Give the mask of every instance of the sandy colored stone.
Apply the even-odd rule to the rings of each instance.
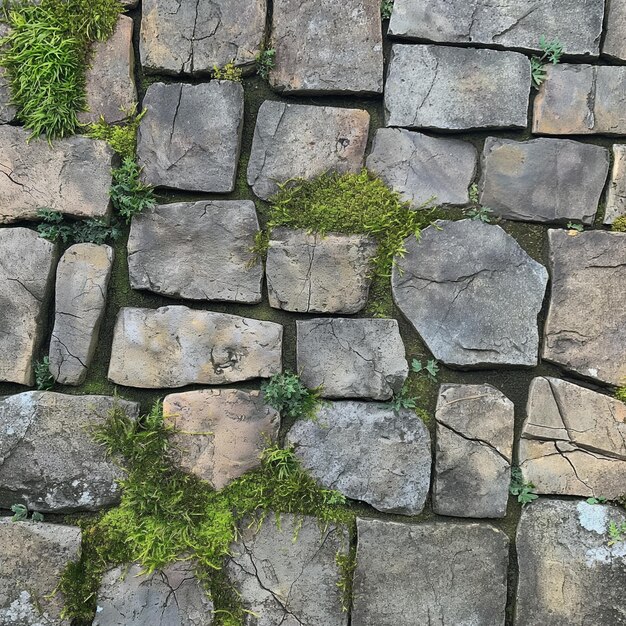
[[[626,144],[613,144],[613,164],[609,183],[604,220],[604,224],[612,224],[619,217],[626,215]]]
[[[610,0],[606,2],[607,7],[605,25],[605,35],[602,47],[602,54],[619,61],[626,61],[626,41],[624,37],[624,33],[626,28],[626,2],[623,0]]]

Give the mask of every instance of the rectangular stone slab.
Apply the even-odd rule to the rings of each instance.
[[[604,219],[604,224],[612,224],[619,217],[626,215],[626,144],[613,144],[613,163],[607,195],[606,207]]]
[[[626,0],[608,0],[607,15],[605,25],[605,36],[602,48],[602,54],[621,61],[626,61],[626,39],[624,35],[626,28]]]

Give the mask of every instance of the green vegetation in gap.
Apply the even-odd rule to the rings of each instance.
[[[615,398],[622,402],[626,403],[626,386],[623,386],[616,389],[615,394]]]
[[[13,512],[12,521],[15,522],[31,521],[34,522],[41,522],[44,520],[44,516],[40,513],[36,511],[32,512],[30,519],[28,516],[29,512],[27,507],[22,504],[15,504],[11,506],[11,511]]]
[[[626,522],[616,523],[614,520],[609,523],[608,535],[609,533],[609,538],[608,545],[612,546],[620,542],[626,541]]]
[[[406,384],[401,388],[399,392],[395,393],[391,402],[394,411],[398,412],[404,409],[413,410],[417,409],[417,397],[412,396],[408,385]]]
[[[298,375],[288,371],[284,373],[273,375],[268,382],[263,383],[261,389],[265,402],[280,413],[284,417],[308,419],[314,419],[320,402],[321,388],[309,389],[304,385]]]
[[[615,219],[612,225],[612,231],[617,232],[626,232],[626,215],[619,217]]]
[[[567,227],[570,230],[577,231],[575,232],[580,233],[584,231],[584,227],[581,223],[568,222]]]
[[[438,363],[435,359],[430,359],[424,364],[418,359],[414,358],[411,363],[411,371],[417,374],[424,373],[428,375],[432,379],[430,380],[436,381],[439,372],[439,368]]]
[[[65,244],[86,243],[103,244],[110,240],[115,240],[121,237],[122,231],[115,222],[108,224],[105,220],[97,218],[76,221],[68,219],[60,213],[49,209],[41,209],[36,213],[41,221],[37,229],[40,236],[53,242],[61,241]]]
[[[602,496],[597,496],[599,497],[593,497],[587,498],[586,503],[589,504],[593,505],[598,504],[604,504],[607,502],[607,498]]]
[[[351,607],[353,595],[353,587],[354,573],[357,565],[356,556],[356,547],[350,547],[347,553],[340,552],[336,554],[336,563],[340,572],[340,578],[337,584],[341,592],[342,604],[342,608],[344,612],[348,612]]]
[[[539,88],[546,78],[547,72],[546,65],[559,63],[563,53],[563,46],[556,40],[549,42],[542,35],[539,44],[543,54],[540,56],[532,56],[530,60],[531,64],[531,74],[532,84],[535,89]]]
[[[221,68],[216,65],[214,65],[212,73],[212,78],[216,80],[223,80],[237,82],[242,82],[242,70],[238,67],[231,61]]]
[[[276,53],[275,49],[269,48],[265,48],[256,56],[256,70],[258,75],[265,80],[268,80],[270,71],[275,67],[275,59]]]
[[[47,391],[52,390],[55,384],[55,380],[50,371],[50,361],[48,356],[46,356],[34,364],[35,383],[38,390],[43,391]]]
[[[486,223],[491,223],[493,219],[493,210],[480,204],[478,185],[474,183],[470,186],[469,193],[470,205],[466,208],[463,211],[464,216],[469,219]]]
[[[85,130],[86,136],[95,139],[106,141],[110,146],[123,160],[129,158],[135,158],[136,152],[137,133],[140,123],[146,112],[144,109],[141,113],[137,113],[135,106],[130,111],[126,111],[126,119],[113,123],[109,123],[101,116],[99,121],[88,125]]]
[[[365,310],[368,315],[375,318],[394,318],[394,304],[390,282],[388,277],[374,276],[369,290],[367,306]]]
[[[511,481],[509,489],[509,493],[512,495],[517,496],[517,501],[523,505],[525,505],[537,499],[538,495],[533,492],[535,486],[533,483],[525,481],[521,470],[518,466],[511,469]]]
[[[382,0],[380,7],[381,15],[382,19],[387,20],[385,19],[390,19],[393,11],[394,0]]]
[[[12,100],[18,109],[17,117],[34,136],[46,135],[49,140],[74,134],[79,126],[78,113],[86,109],[85,79],[91,42],[109,39],[113,31],[122,8],[118,0],[43,0],[37,6],[26,0],[8,1],[3,8],[3,20],[11,27],[8,35],[1,40],[2,52],[0,65],[6,69]]]
[[[154,192],[152,187],[143,183],[140,178],[141,170],[133,157],[126,157],[119,168],[113,170],[113,181],[110,194],[113,206],[119,216],[129,224],[133,217],[145,210],[153,207],[156,203]]]

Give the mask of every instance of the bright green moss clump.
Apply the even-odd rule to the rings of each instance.
[[[612,225],[612,230],[616,232],[626,232],[626,215],[616,218]]]
[[[617,389],[615,393],[615,397],[622,402],[626,403],[626,386],[622,386]]]

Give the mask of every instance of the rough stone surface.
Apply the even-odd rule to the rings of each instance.
[[[380,5],[379,0],[359,0],[304,2],[300,0],[274,0],[273,9],[272,39],[275,43],[276,55],[276,66],[270,73],[270,86],[280,91],[300,93],[361,93],[378,94],[383,92],[383,53]]]
[[[29,142],[30,132],[21,127],[0,126],[0,152],[2,156],[0,183],[0,224],[36,219],[38,209],[46,208],[76,217],[104,217],[108,214],[110,205],[111,169],[115,162],[114,153],[105,142],[77,135],[66,139],[56,140],[51,146],[45,138],[34,139]]]
[[[113,249],[109,246],[86,243],[73,245],[62,256],[57,269],[55,319],[49,351],[50,371],[57,382],[67,385],[78,385],[84,382],[96,349],[100,326],[104,315],[109,281],[111,273],[114,255]]]
[[[626,27],[626,2],[623,0],[610,0],[607,4],[607,12],[605,26],[605,35],[602,47],[602,53],[617,60],[626,61],[626,42],[624,38],[624,30]]]
[[[49,524],[29,522],[25,523],[13,523],[10,518],[0,518],[0,623],[6,626],[70,626],[70,620],[61,618],[64,600],[62,595],[57,589],[59,577],[68,563],[78,559],[81,545],[81,532],[79,528],[57,524]]]
[[[430,488],[431,454],[430,435],[422,420],[411,410],[394,411],[388,404],[351,401],[325,403],[318,411],[316,420],[299,420],[287,434],[287,442],[293,446],[304,468],[326,488],[337,490],[353,500],[364,501],[380,511],[413,515],[421,513]]]
[[[143,0],[140,40],[140,54],[143,66],[149,71],[164,74],[209,74],[215,66],[222,67],[232,61],[239,66],[253,65],[256,56],[260,51],[266,24],[266,0],[200,0],[179,3],[172,0]]]
[[[257,524],[246,525],[241,529],[239,541],[231,547],[232,558],[227,563],[226,572],[238,586],[244,607],[250,614],[246,621],[246,626],[322,626],[348,626],[348,613],[342,610],[340,593],[337,583],[341,574],[335,560],[337,553],[347,554],[349,547],[347,532],[332,525],[321,527],[316,518],[281,515],[279,527],[274,521],[274,515],[268,514],[267,519],[259,529]]]
[[[558,64],[548,66],[546,78],[534,102],[533,132],[546,135],[585,134],[626,134],[626,67],[589,65]]]
[[[548,40],[559,40],[567,54],[581,56],[598,56],[604,13],[604,0],[552,0],[548,2],[537,2],[533,0],[512,0],[496,3],[485,0],[466,1],[462,0],[396,0],[389,28],[389,34],[398,37],[449,43],[464,43],[492,45],[538,51],[540,38],[549,33]]]
[[[566,223],[574,221],[592,225],[605,184],[609,166],[609,153],[606,148],[569,140],[542,138],[523,142],[492,137],[486,139],[482,158],[481,204],[492,209],[494,213],[508,219],[538,222],[557,222]]]
[[[128,245],[128,260],[131,286],[135,289],[145,289],[168,296],[189,299],[257,303],[261,301],[262,261],[256,259],[252,250],[259,225],[253,201],[243,200],[231,201],[206,201],[160,205],[133,218]]]
[[[91,431],[94,427],[102,425],[113,408],[119,406],[131,417],[137,416],[140,405],[107,396],[75,396],[49,392],[32,391],[0,398],[0,508],[9,509],[14,503],[23,503],[30,509],[41,511],[92,511],[117,502],[119,498],[118,481],[123,473],[114,461],[106,458],[105,450],[93,440]]]
[[[624,511],[618,507],[606,505],[590,505],[585,502],[542,499],[523,509],[518,527],[516,542],[519,577],[514,626],[555,626],[574,625],[597,626],[620,625],[626,623],[626,608],[624,604],[624,588],[626,584],[626,542],[619,542],[613,546],[607,546],[608,527],[611,521],[618,524],[626,522]]]
[[[504,533],[487,524],[476,523],[442,522],[410,524],[373,520],[357,519],[358,540],[352,623],[361,626],[411,626],[433,624],[444,626],[474,625],[489,626],[504,626],[507,586],[508,540]]]
[[[393,271],[392,284],[394,301],[424,340],[436,359],[454,367],[475,367],[514,365],[533,366],[537,364],[538,340],[537,316],[541,308],[548,278],[546,269],[528,256],[515,240],[500,227],[472,220],[462,220],[457,222],[442,221],[424,230],[419,241],[414,236],[406,240],[406,256],[398,259]]]
[[[324,236],[299,229],[276,228],[272,230],[267,254],[266,269],[269,302],[272,307],[294,312],[311,313],[333,313],[354,314],[364,308],[367,302],[371,278],[371,262],[376,253],[376,243],[366,236],[329,233]]]
[[[626,144],[613,144],[613,165],[610,178],[604,220],[604,224],[612,224],[619,217],[626,215]]]
[[[190,472],[211,483],[218,491],[246,472],[259,466],[261,452],[268,446],[268,442],[276,441],[280,424],[280,417],[277,411],[266,405],[259,390],[250,392],[231,389],[194,391],[166,396],[163,406],[164,415],[175,425],[178,431],[173,437],[174,462],[184,470]]]
[[[565,230],[549,230],[549,261],[551,280],[551,300],[544,331],[543,358],[584,376],[617,386],[623,384],[626,379],[626,289],[626,234],[592,231],[570,236]]]
[[[267,100],[260,107],[255,128],[251,154],[247,172],[247,181],[257,196],[266,200],[279,190],[278,184],[297,178],[312,178],[327,171],[356,172],[362,169],[369,128],[370,116],[365,110],[290,104]]]
[[[125,10],[131,9],[137,7],[139,3],[139,0],[120,0],[121,5],[123,6]]]
[[[107,41],[97,42],[94,46],[91,59],[91,66],[87,72],[87,83],[86,87],[88,112],[79,112],[79,122],[84,123],[98,122],[101,116],[109,123],[124,119],[137,103],[137,93],[134,80],[134,52],[132,40],[133,32],[133,21],[130,17],[122,15],[113,34]]]
[[[519,446],[519,465],[527,482],[534,483],[536,493],[561,495],[600,496],[615,500],[623,494],[626,481],[626,405],[613,398],[556,378],[540,377],[534,379],[530,388],[526,417]]]
[[[305,385],[310,388],[322,387],[321,393],[324,398],[371,398],[377,400],[388,400],[401,389],[408,375],[408,366],[405,356],[405,350],[396,319],[360,319],[321,318],[305,321],[297,321],[297,369]]]
[[[145,574],[144,568],[138,564],[115,568],[105,573],[99,589],[97,601],[98,609],[92,626],[174,626],[210,626],[214,623],[213,614],[214,607],[200,581],[194,577],[195,561],[181,561],[168,566],[149,575]]]
[[[444,130],[466,130],[484,128],[525,128],[527,121],[527,114],[530,86],[530,65],[528,59],[520,53],[489,50],[426,45],[411,45],[395,44],[392,48],[389,67],[386,80],[384,101],[386,126],[395,126]]]
[[[490,385],[444,384],[440,389],[435,417],[437,422],[435,471],[433,489],[433,509],[437,514],[462,517],[497,518],[506,516],[513,448],[514,414],[514,404],[498,390]]]
[[[190,384],[223,384],[257,378],[268,378],[282,370],[282,325],[226,314],[190,309],[183,306],[169,306],[156,309],[122,308],[116,320],[108,378],[118,384],[143,388],[181,387]]]
[[[370,153],[366,162],[367,168],[378,175],[407,201],[417,208],[431,200],[439,204],[449,204],[462,205],[469,202],[468,188],[474,177],[477,165],[477,150],[471,143],[454,139],[434,137],[402,129],[381,128],[377,130]]]
[[[42,337],[47,311],[48,302],[54,278],[55,246],[50,242],[39,237],[36,232],[25,228],[2,228],[0,232],[0,380],[26,385],[31,385],[34,381],[32,362],[36,356]]]
[[[244,97],[241,83],[230,81],[212,81],[196,85],[155,83],[149,87],[143,101],[143,106],[147,111],[139,126],[137,154],[144,181],[155,186],[211,193],[228,193],[234,190],[237,165],[239,157],[243,122]]]
[[[5,124],[15,121],[17,110],[15,106],[11,104],[11,94],[5,68],[0,68],[0,124]],[[6,37],[9,33],[10,29],[7,23],[2,22],[0,25],[0,38]]]

